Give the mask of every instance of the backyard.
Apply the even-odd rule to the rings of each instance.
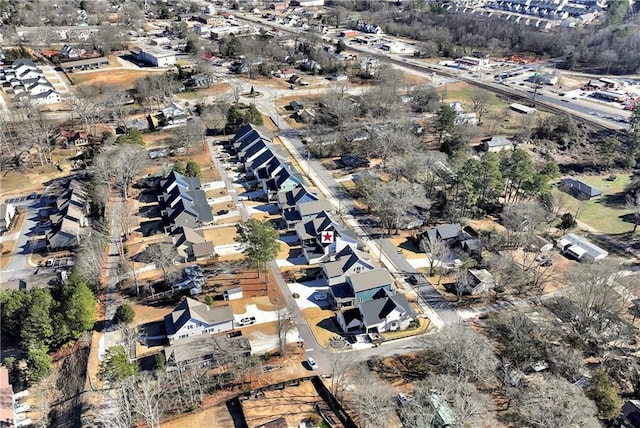
[[[593,199],[588,201],[580,201],[572,197],[567,197],[566,211],[576,215],[579,222],[583,223],[598,232],[609,234],[619,234],[631,232],[633,228],[633,223],[624,218],[633,212],[632,210],[626,207],[624,189],[631,179],[630,175],[621,175],[616,177],[614,181],[608,181],[606,176],[580,176],[575,178],[599,189],[603,192],[602,196]],[[555,195],[559,195],[561,192],[555,188],[553,191]]]

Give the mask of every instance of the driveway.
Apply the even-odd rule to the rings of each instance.
[[[329,288],[324,280],[315,280],[303,283],[288,283],[288,286],[292,294],[296,293],[300,296],[296,300],[298,307],[302,310],[310,308],[327,308],[331,305],[328,296]],[[315,300],[316,296],[317,298],[328,297],[321,300]]]

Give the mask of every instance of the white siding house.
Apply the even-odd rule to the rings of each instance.
[[[186,298],[169,314],[165,316],[164,320],[167,333],[167,338],[172,345],[176,339],[177,340],[204,334],[214,334],[232,330],[234,328],[233,319],[233,313],[230,306],[211,307],[207,305],[190,298]]]

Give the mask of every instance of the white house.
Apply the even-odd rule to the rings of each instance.
[[[57,103],[61,102],[62,98],[58,92],[54,90],[51,90],[32,96],[32,99],[35,104],[42,105]]]
[[[185,298],[172,312],[164,317],[164,321],[168,340],[171,345],[177,340],[204,334],[214,334],[232,330],[234,327],[233,319],[234,320],[232,309],[228,305],[216,307],[212,307],[189,298]]]
[[[0,203],[0,232],[3,232],[7,230],[13,219],[16,214],[16,210],[14,205],[10,203]]]
[[[417,315],[403,294],[399,294],[384,298],[376,299],[361,303],[354,308],[347,309],[336,313],[336,320],[344,332],[352,332],[362,330],[366,333],[381,333],[391,331],[399,331],[407,329],[411,321],[415,320]]]
[[[587,240],[586,238],[571,233],[562,237],[557,243],[557,247],[566,253],[581,261],[591,262],[591,263],[600,261],[608,256],[608,252]]]

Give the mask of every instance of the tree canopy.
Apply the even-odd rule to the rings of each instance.
[[[258,276],[260,276],[261,271],[267,262],[274,259],[279,251],[280,245],[278,238],[278,233],[270,222],[257,220],[251,217],[241,228],[239,241],[244,244],[244,253],[250,265],[258,270]]]
[[[105,381],[116,382],[121,381],[129,377],[134,376],[138,373],[138,368],[135,362],[130,362],[125,350],[122,346],[117,345],[108,348],[105,352],[98,375],[101,380]]]

